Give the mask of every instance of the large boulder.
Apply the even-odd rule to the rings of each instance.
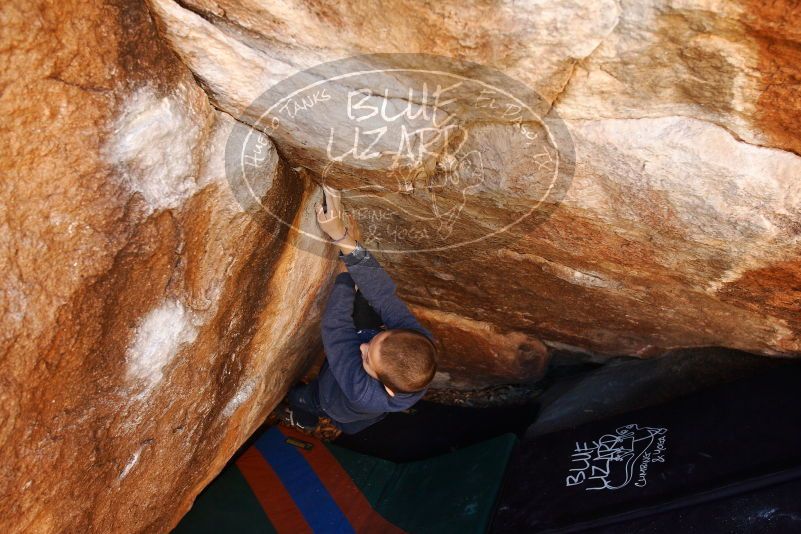
[[[2,134],[2,292],[0,383],[0,528],[5,532],[166,532],[188,508],[196,495],[262,421],[320,349],[317,321],[333,269],[332,254],[317,242],[297,243],[302,237],[271,219],[255,217],[239,206],[225,178],[223,154],[226,140],[239,125],[232,117],[213,108],[189,71],[160,40],[144,4],[81,1],[38,6],[25,1],[3,6]],[[305,185],[306,178],[280,160],[273,144],[266,143],[264,204],[301,226],[314,232],[313,189]]]
[[[651,1],[628,6],[612,1],[588,3],[551,2],[419,7],[413,1],[384,5],[345,1],[324,8],[284,1],[280,9],[242,0],[148,0],[165,38],[194,73],[216,106],[270,135],[283,154],[334,185],[357,192],[370,184],[373,195],[354,195],[352,204],[365,223],[385,221],[365,241],[382,252],[403,296],[443,321],[466,319],[493,325],[498,331],[534,337],[553,347],[572,347],[604,354],[657,355],[671,348],[715,345],[774,355],[801,353],[801,136],[797,127],[801,118],[798,6],[793,3]],[[341,112],[354,89],[369,96],[372,107],[413,108],[402,124],[413,130],[422,123],[440,135],[451,118],[461,125],[462,156],[481,155],[482,184],[461,196],[442,191],[436,201],[439,214],[459,214],[447,221],[452,243],[468,243],[507,225],[524,206],[540,203],[532,217],[477,247],[429,247],[443,217],[424,218],[432,206],[430,187],[450,164],[449,144],[432,142],[423,158],[396,168],[397,137],[375,135],[361,147],[383,157],[338,157],[354,144],[353,125],[379,129],[387,124]],[[563,176],[556,195],[536,191],[538,156],[551,156],[546,145],[536,153],[518,140],[516,116],[470,115],[467,103],[479,90],[451,91],[457,102],[436,108],[441,119],[420,120],[422,90],[442,80],[422,68],[451,70],[494,87],[519,89],[500,72],[536,91],[531,124],[562,132],[551,147],[570,176]],[[468,345],[468,361],[496,357],[481,344]],[[387,76],[337,77],[361,66],[379,69]],[[305,104],[288,111],[274,103],[292,93]],[[317,86],[337,105],[318,101],[308,88]],[[414,221],[417,237],[391,229],[407,227]],[[400,52],[434,54],[428,58],[408,57]],[[517,368],[538,369],[530,362]]]
[[[718,345],[769,355],[801,354],[801,112],[798,7],[780,2],[671,1],[578,3],[553,0],[480,5],[346,2],[323,4],[237,0],[66,1],[58,3],[8,2],[2,7],[0,111],[4,117],[0,248],[2,321],[0,373],[0,527],[9,532],[166,532],[320,352],[319,315],[336,266],[334,249],[322,241],[311,210],[323,181],[342,189],[369,246],[380,258],[417,315],[435,333],[443,353],[437,385],[466,388],[540,378],[553,348],[652,357],[673,348]]]

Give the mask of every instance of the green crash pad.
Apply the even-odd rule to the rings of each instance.
[[[230,463],[200,495],[174,532],[199,534],[226,532],[249,533],[294,532],[357,532],[371,530],[436,534],[485,532],[489,524],[509,457],[517,441],[515,434],[508,434],[450,453],[426,460],[399,464],[354,452],[281,427],[271,427],[235,461]],[[287,443],[287,438],[311,443],[312,451]]]

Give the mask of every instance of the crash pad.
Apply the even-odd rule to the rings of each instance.
[[[683,517],[688,531],[711,532],[713,524],[727,507],[723,503],[746,503],[754,493],[773,494],[777,488],[793,488],[791,481],[801,480],[801,406],[797,399],[801,375],[800,362],[788,361],[782,365],[653,406],[616,415],[522,441],[511,461],[493,525],[493,532],[570,532],[607,527],[616,532],[641,532],[627,524],[649,524],[652,517]],[[671,532],[676,532],[676,522],[668,521],[662,524]],[[778,503],[774,509],[758,511],[753,515],[777,513]],[[789,513],[801,517],[801,506]],[[732,526],[718,525],[723,530]]]
[[[173,532],[198,534],[226,532],[250,533],[293,532],[382,532],[445,533],[484,532],[489,524],[508,459],[517,441],[515,434],[506,434],[469,447],[429,459],[405,463],[396,463],[362,454],[310,437],[288,428],[277,426],[266,429],[247,449],[238,455],[198,497],[190,510]]]

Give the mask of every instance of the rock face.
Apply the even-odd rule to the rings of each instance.
[[[412,1],[372,7],[356,1],[329,6],[291,2],[269,9],[254,2],[190,0],[180,6],[167,0],[148,0],[165,37],[198,78],[216,106],[269,133],[287,157],[319,174],[338,187],[356,190],[369,183],[381,193],[353,198],[368,225],[372,218],[406,224],[422,217],[448,150],[433,142],[427,154],[399,169],[385,155],[398,145],[391,133],[360,146],[383,156],[336,159],[353,137],[342,135],[349,119],[332,106],[316,105],[312,114],[274,107],[273,83],[295,76],[280,95],[346,69],[341,63],[327,70],[313,67],[320,62],[376,51],[386,55],[359,61],[377,68],[409,67],[409,59],[393,53],[423,52],[491,66],[534,89],[540,97],[534,107],[543,124],[562,124],[571,139],[553,146],[562,163],[575,164],[559,195],[545,196],[525,186],[537,182],[529,173],[539,164],[511,135],[514,119],[501,112],[475,120],[463,105],[475,91],[457,95],[456,104],[435,107],[447,120],[455,118],[466,141],[461,154],[474,149],[482,156],[483,184],[468,192],[465,210],[449,224],[451,235],[464,242],[507,224],[520,207],[546,200],[538,210],[547,216],[512,227],[490,246],[395,254],[389,266],[405,298],[422,307],[537,338],[552,346],[568,345],[607,354],[655,355],[676,347],[719,345],[767,354],[801,353],[801,159],[798,27],[799,8],[795,3],[725,2],[541,2],[527,7],[503,3],[490,7],[441,5],[421,11]],[[324,85],[337,103],[354,87],[373,99],[366,105],[397,107],[406,87],[420,87],[434,76],[420,72],[392,72],[391,79],[343,78]],[[378,249],[425,250],[425,240],[378,229],[366,241]],[[464,199],[440,194],[440,214],[454,211]],[[498,80],[464,63],[460,73],[497,84]],[[282,118],[277,128],[264,116]],[[363,125],[386,127],[374,118]],[[491,357],[485,350],[470,359]]]
[[[55,6],[13,1],[2,8],[2,168],[0,424],[0,526],[7,532],[167,532],[320,351],[318,319],[335,267],[334,249],[320,240],[312,210],[321,181],[343,189],[364,234],[422,321],[435,333],[443,351],[438,384],[462,387],[537,379],[548,361],[548,347],[573,347],[602,354],[657,355],[671,348],[716,345],[772,355],[801,354],[801,78],[799,8],[792,3],[670,1],[469,5],[442,2],[424,8],[402,0],[390,4],[281,2],[278,6],[249,0],[64,1]]]
[[[239,123],[213,108],[188,71],[158,37],[144,4],[107,5],[81,1],[43,8],[24,1],[4,8],[2,106],[4,147],[2,193],[2,348],[0,402],[0,496],[0,528],[5,532],[165,532],[188,509],[194,497],[260,423],[320,349],[316,323],[334,265],[314,243],[302,246],[278,223],[243,213],[225,179],[222,156],[226,140]],[[267,146],[270,155],[263,168],[273,185],[263,202],[300,226],[315,230],[312,189]]]

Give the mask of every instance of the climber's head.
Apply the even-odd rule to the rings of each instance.
[[[436,371],[436,347],[428,337],[417,331],[408,329],[394,329],[378,333],[368,342],[360,345],[364,370],[372,377],[382,382],[390,395],[398,393],[409,393],[421,390],[431,382]]]

